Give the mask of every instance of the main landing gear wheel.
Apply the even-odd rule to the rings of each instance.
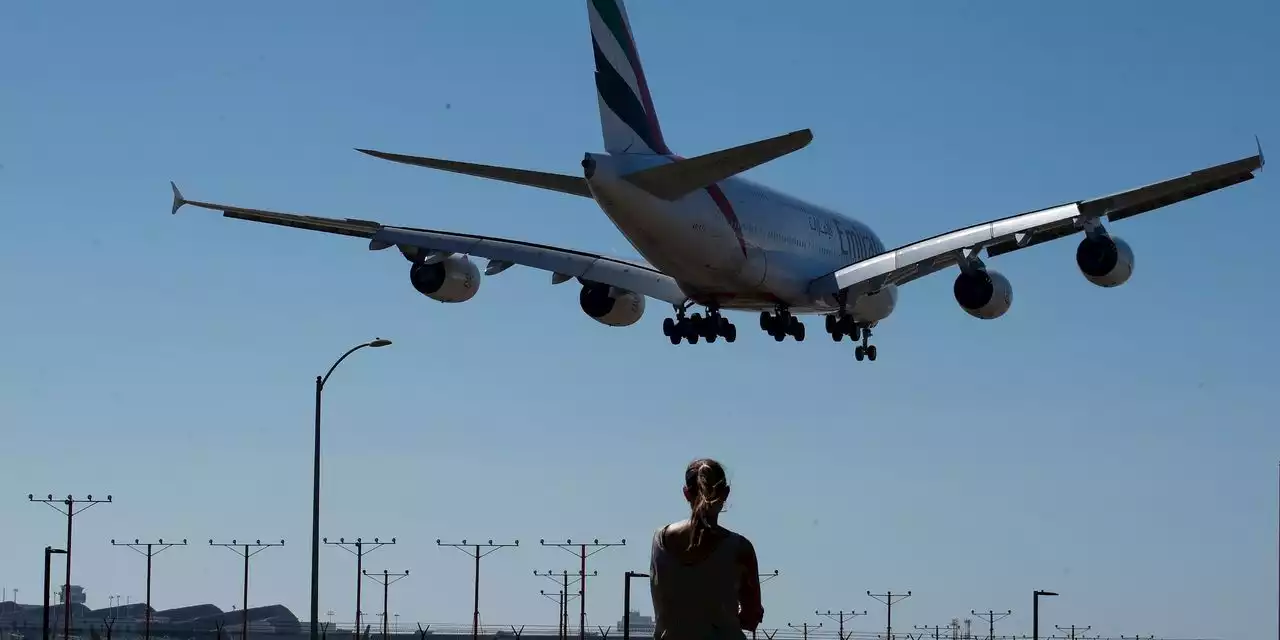
[[[771,336],[778,342],[784,341],[787,336],[791,336],[798,342],[802,342],[805,337],[805,325],[795,316],[785,309],[780,309],[777,313],[761,312],[760,317],[760,323],[761,329]]]
[[[733,343],[736,339],[736,326],[720,315],[719,311],[711,309],[705,317],[698,313],[685,317],[682,310],[677,309],[677,318],[665,318],[663,324],[663,332],[674,346],[684,340],[691,344],[697,344],[700,339],[704,339],[709,343],[714,343],[719,338],[724,338],[726,342]]]
[[[825,326],[826,330],[830,335],[833,341],[840,342],[846,335],[855,341],[860,340],[862,329],[850,316],[835,314],[830,314],[825,317]]]
[[[862,344],[855,348],[855,360],[861,361],[865,358],[875,362],[877,355],[877,350],[875,345],[867,344],[871,334],[870,328],[863,329],[862,336]]]

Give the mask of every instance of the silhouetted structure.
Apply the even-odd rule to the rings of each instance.
[[[108,495],[106,500],[94,500],[90,494],[83,499],[77,500],[71,495],[67,495],[65,499],[55,500],[52,494],[48,494],[46,499],[36,499],[33,494],[29,494],[28,498],[30,502],[44,503],[65,516],[67,520],[67,535],[65,548],[66,562],[66,569],[64,589],[64,603],[69,601],[71,595],[72,549],[73,520],[74,516],[100,503],[112,501],[112,496]],[[71,609],[67,607],[64,611],[64,625],[63,634],[64,640],[69,640],[71,621]],[[77,510],[77,504],[82,506]]]
[[[624,538],[618,543],[601,543],[597,538],[590,543],[573,543],[570,539],[563,543],[549,543],[544,539],[539,542],[544,546],[554,546],[575,554],[580,558],[580,575],[584,577],[581,583],[580,598],[580,640],[585,640],[586,634],[586,619],[585,602],[587,558],[609,547],[620,546],[625,546],[626,542]],[[588,547],[594,548],[591,552],[587,552]]]
[[[249,562],[250,558],[268,548],[283,546],[285,543],[283,539],[278,543],[262,543],[259,539],[252,543],[239,543],[234,539],[229,543],[215,543],[211,538],[209,542],[210,546],[219,546],[228,548],[244,558],[243,572],[242,631],[241,640],[248,640],[249,622],[248,594],[249,576]]]
[[[440,538],[436,540],[438,546],[452,547],[462,551],[474,558],[474,587],[473,640],[478,640],[480,617],[479,607],[480,559],[502,548],[518,546],[519,542],[515,540],[512,544],[494,543],[492,538],[485,543],[469,543],[465,538],[459,543],[443,543]],[[481,548],[488,549],[482,553]]]

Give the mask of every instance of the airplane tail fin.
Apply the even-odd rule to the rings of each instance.
[[[629,23],[623,0],[586,0],[595,61],[595,79],[605,151],[614,154],[655,154],[668,155],[672,153],[665,143]]]

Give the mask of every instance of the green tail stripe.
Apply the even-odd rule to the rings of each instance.
[[[635,57],[636,53],[628,35],[628,31],[617,3],[612,0],[592,0],[597,12],[608,27],[615,39],[626,56],[633,70],[638,67],[638,61]]]

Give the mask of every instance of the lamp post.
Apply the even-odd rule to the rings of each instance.
[[[313,506],[311,556],[310,640],[319,640],[319,608],[318,604],[319,592],[319,579],[318,575],[320,538],[319,529],[321,442],[321,404],[323,388],[329,377],[341,362],[356,351],[366,347],[378,348],[392,344],[390,340],[376,338],[372,341],[352,347],[336,361],[324,376],[317,376],[315,380],[314,458],[313,465]]]
[[[1041,596],[1058,596],[1059,594],[1051,591],[1035,590],[1033,593],[1033,632],[1032,636],[1033,640],[1038,640],[1038,601]]]
[[[55,549],[47,545],[44,550],[44,586],[43,607],[42,640],[50,640],[49,631],[49,614],[51,582],[51,556],[54,554],[67,554],[66,550],[60,549]],[[66,601],[68,599],[64,597],[64,606],[70,606]]]
[[[639,572],[625,571],[624,588],[624,606],[623,629],[623,640],[630,640],[630,620],[631,584],[631,580],[635,578],[650,578],[649,574]]]

